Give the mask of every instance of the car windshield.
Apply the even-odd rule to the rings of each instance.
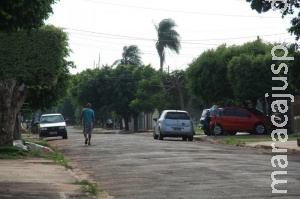
[[[62,116],[60,115],[53,115],[49,116],[42,116],[40,122],[43,123],[53,123],[60,122],[64,122],[64,120]]]
[[[190,118],[188,114],[184,112],[169,112],[165,115],[165,119],[175,119],[186,120],[190,120]]]

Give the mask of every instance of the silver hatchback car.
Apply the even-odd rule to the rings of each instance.
[[[164,137],[182,137],[183,142],[184,141],[189,140],[189,141],[193,141],[193,137],[195,134],[193,123],[188,112],[187,111],[179,110],[164,110],[158,119],[156,118],[152,119],[155,121],[153,133],[153,138],[156,139],[163,140]]]

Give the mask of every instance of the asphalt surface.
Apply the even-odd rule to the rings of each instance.
[[[123,133],[93,134],[91,146],[84,145],[84,139],[81,130],[69,128],[67,141],[60,138],[48,138],[49,143],[59,148],[74,167],[87,174],[90,179],[98,183],[101,190],[107,192],[111,198],[149,198],[196,199],[203,198],[208,199],[223,198],[300,198],[300,175],[299,170],[300,155],[287,154],[288,166],[284,169],[272,167],[271,160],[276,154],[268,150],[259,150],[248,147],[240,147],[196,141],[190,142],[174,138],[170,139],[166,138],[162,141],[154,140],[151,133],[121,134]],[[276,180],[287,180],[287,183],[282,183],[275,186],[278,190],[288,190],[283,194],[273,194],[271,186],[272,182],[271,173],[275,171],[287,171],[287,175],[277,175]]]

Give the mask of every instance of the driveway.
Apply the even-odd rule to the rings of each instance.
[[[123,134],[118,133],[104,134],[92,134],[92,146],[84,145],[84,140],[81,130],[69,128],[67,141],[60,138],[47,138],[49,143],[58,147],[75,168],[88,175],[88,177],[97,182],[101,190],[106,191],[114,198],[126,198],[130,199],[137,198],[152,198],[196,199],[203,198],[207,199],[226,198],[283,198],[299,198],[300,192],[300,177],[299,168],[300,156],[288,155],[288,167],[284,169],[272,168],[271,159],[275,154],[261,150],[245,147],[237,147],[226,145],[220,145],[197,141],[189,142],[174,138],[166,138],[162,141],[154,140],[151,133]],[[287,175],[275,176],[279,180],[287,180],[287,184],[275,185],[278,190],[287,190],[287,194],[272,194],[271,183],[271,172],[280,170],[287,171]]]

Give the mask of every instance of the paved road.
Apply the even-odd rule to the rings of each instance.
[[[129,134],[94,134],[92,138],[92,146],[85,145],[81,130],[69,129],[69,139],[67,140],[48,138],[51,144],[57,145],[71,162],[77,167],[84,171],[93,179],[98,183],[102,190],[106,191],[115,198],[130,199],[139,198],[148,198],[197,199],[202,198],[206,199],[229,198],[247,198],[251,199],[258,198],[299,198],[300,194],[300,156],[292,155],[288,155],[288,167],[284,169],[273,168],[271,164],[271,158],[275,155],[270,152],[244,147],[243,148],[225,145],[219,145],[198,141],[189,142],[174,138],[161,141],[153,139],[151,133]],[[277,179],[283,180],[287,180],[287,184],[282,184],[276,185],[276,189],[287,190],[287,194],[272,194],[271,183],[271,173],[278,170],[288,171],[287,175],[276,176]]]

